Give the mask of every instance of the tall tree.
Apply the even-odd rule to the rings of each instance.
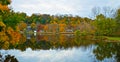
[[[103,13],[105,17],[114,18],[115,16],[116,10],[110,7],[103,7],[102,13]]]
[[[94,18],[98,15],[100,14],[100,7],[96,7],[92,8],[92,15],[90,17]]]
[[[99,14],[101,15],[96,16],[96,18],[94,22],[95,25],[97,29],[96,34],[99,35],[111,35],[114,31],[116,27],[116,21],[115,20],[111,18],[106,18],[103,14]]]
[[[118,9],[116,13],[116,17],[115,17],[118,27],[119,30],[120,28],[120,9]]]
[[[11,2],[11,0],[0,0],[0,15],[1,21],[3,16],[3,15],[9,12],[10,10],[8,6]]]

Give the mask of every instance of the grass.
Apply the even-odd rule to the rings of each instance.
[[[107,37],[108,40],[111,40],[120,41],[120,37]]]

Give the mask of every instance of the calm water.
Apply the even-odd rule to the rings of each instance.
[[[0,54],[0,60],[2,61],[9,57],[9,59],[15,60],[21,62],[119,62],[120,60],[120,43],[116,42],[107,42],[95,40],[84,40],[80,38],[73,35],[35,35],[37,36],[31,35],[26,35],[28,36],[23,35],[23,39],[22,37],[21,40],[17,45],[11,44],[8,45],[10,46],[4,47],[3,47],[1,43],[0,46],[1,44],[0,49],[1,47]]]

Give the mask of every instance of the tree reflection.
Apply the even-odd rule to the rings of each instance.
[[[21,37],[19,42],[13,44],[10,42],[0,42],[0,49],[18,49],[22,51],[24,51],[28,48],[31,48],[33,50],[44,49],[42,50],[57,49],[66,49],[76,47],[85,47],[85,48],[89,47],[89,46],[94,44],[95,45],[95,49],[93,50],[94,56],[95,54],[96,59],[101,61],[107,58],[113,58],[115,57],[118,62],[120,61],[120,48],[119,50],[120,46],[120,43],[114,42],[107,42],[99,40],[94,40],[90,39],[93,37],[86,36],[82,37],[73,35],[72,34],[66,35],[67,34],[53,35],[40,35],[34,36],[33,34],[29,34],[29,39],[25,34],[21,34]],[[13,57],[9,55],[9,56],[6,57]],[[86,38],[88,39],[85,39]]]
[[[49,49],[54,49],[52,48],[57,49],[65,48],[64,49],[70,48],[83,46],[86,47],[92,44],[96,43],[96,41],[89,40],[85,40],[84,38],[84,40],[79,37],[74,37],[76,36],[69,34],[71,35],[62,35],[64,34],[56,35],[39,35],[35,36],[32,34],[28,36],[31,37],[27,39],[27,37],[23,34],[21,34],[21,36],[20,41],[15,44],[13,44],[9,42],[1,42],[0,44],[0,48],[3,49],[15,49],[13,48],[17,49],[21,49],[19,50],[23,51],[27,50],[25,49],[29,47],[33,49],[33,50],[40,49],[46,49],[44,50]]]
[[[98,60],[102,61],[103,60],[106,58],[112,58],[116,58],[117,62],[120,62],[120,52],[119,54],[120,50],[119,47],[120,49],[120,43],[116,42],[99,42],[97,45],[97,46],[94,50],[93,52]],[[115,56],[116,57],[114,57],[114,56]]]
[[[18,60],[13,56],[9,55],[5,55],[5,58],[1,53],[0,56],[0,62],[18,62]]]

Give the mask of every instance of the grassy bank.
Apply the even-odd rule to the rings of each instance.
[[[107,37],[108,40],[111,40],[120,41],[120,37]]]

